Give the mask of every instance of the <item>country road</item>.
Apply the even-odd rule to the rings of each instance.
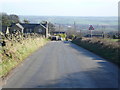
[[[94,54],[70,42],[66,41],[62,42],[63,41],[51,41],[44,47],[40,49],[27,58],[22,64],[12,71],[5,81],[5,86],[4,84],[3,88],[57,88],[55,87],[62,88],[117,88],[118,86],[118,70],[117,66]]]

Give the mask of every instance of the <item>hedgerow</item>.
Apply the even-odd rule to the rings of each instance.
[[[25,58],[29,56],[32,53],[39,48],[43,46],[47,43],[47,39],[46,39],[42,36],[38,34],[26,34],[12,35],[13,34],[6,35],[2,35],[4,34],[1,35],[2,37],[0,41],[1,42],[0,51],[0,58],[1,56],[0,65],[0,77],[4,77],[14,68],[24,60],[25,60]]]
[[[86,38],[82,38],[84,39],[76,39],[72,41],[74,43],[92,52],[108,60],[117,64],[120,64],[120,59],[118,58],[120,58],[119,54],[120,46],[119,47],[120,42],[119,41],[115,41],[117,42],[107,39],[93,38],[92,39],[88,38],[89,39]]]

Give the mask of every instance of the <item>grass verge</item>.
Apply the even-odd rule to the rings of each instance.
[[[115,42],[107,40],[103,39],[105,40],[101,39],[94,38],[92,39],[82,39],[84,40],[77,39],[72,41],[72,43],[76,44],[94,53],[108,60],[109,61],[110,61],[118,65],[120,65],[120,59],[118,58],[120,58],[119,54],[120,46],[119,48],[119,43],[117,42]]]
[[[17,42],[15,43],[14,41],[14,43],[10,41],[8,41],[6,46],[2,48],[0,48],[0,58],[1,56],[0,65],[0,77],[4,77],[14,68],[24,60],[26,60],[24,59],[28,57],[28,56],[39,48],[43,46],[47,43],[48,40],[44,38],[29,38],[27,39],[20,42],[21,43]]]

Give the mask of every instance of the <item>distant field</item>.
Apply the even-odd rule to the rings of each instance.
[[[120,39],[108,39],[106,40],[116,42],[120,40]]]
[[[81,17],[67,16],[19,16],[21,21],[23,21],[25,19],[29,20],[31,23],[38,23],[44,20],[45,20],[49,21],[53,23],[64,24],[74,24],[72,23],[76,22],[76,24],[87,24],[100,25],[100,24],[103,25],[117,25],[118,23],[118,18],[116,17]]]

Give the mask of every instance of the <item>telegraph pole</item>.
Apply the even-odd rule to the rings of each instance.
[[[48,38],[48,21],[46,21],[46,38]]]
[[[91,34],[91,39],[92,37],[92,30],[90,30]]]
[[[59,32],[61,29],[61,25],[59,23]]]
[[[104,29],[105,31],[105,26],[102,26],[102,35],[104,39],[105,34]]]
[[[82,38],[82,30],[80,30],[80,35]]]
[[[74,20],[74,29],[76,32],[76,24]]]

